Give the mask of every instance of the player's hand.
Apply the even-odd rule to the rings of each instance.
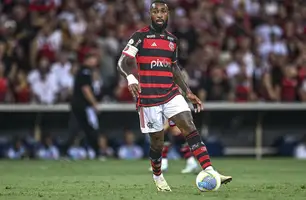
[[[195,95],[194,94],[190,92],[190,94],[189,92],[186,96],[193,105],[196,113],[197,113],[204,109],[202,101]]]
[[[130,92],[133,96],[134,98],[138,98],[140,93],[141,93],[141,89],[139,84],[130,84],[128,87],[128,88]]]

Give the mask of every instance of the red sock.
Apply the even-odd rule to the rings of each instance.
[[[186,136],[186,140],[194,156],[198,161],[203,169],[205,169],[210,166],[212,165],[210,159],[207,149],[205,145],[202,141],[200,136],[197,131],[193,131],[188,135]]]
[[[189,158],[193,156],[193,155],[188,145],[183,146],[181,149],[182,154],[183,152],[183,157],[187,160]]]
[[[170,145],[170,143],[168,144],[165,143],[162,153],[162,158],[167,158],[168,153]]]
[[[153,172],[154,175],[157,176],[161,175],[161,164],[162,160],[161,153],[159,152],[155,152],[154,150],[150,149],[149,156],[150,156],[151,164]]]

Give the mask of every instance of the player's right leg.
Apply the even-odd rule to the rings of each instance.
[[[153,172],[153,178],[155,183],[158,190],[159,191],[171,191],[171,190],[168,184],[163,176],[161,168],[162,162],[162,154],[164,143],[164,131],[162,130],[162,131],[148,134],[150,135],[151,144],[150,142],[150,151],[149,156],[151,160],[151,164]]]
[[[149,156],[151,161],[151,165],[153,173],[153,179],[158,191],[171,191],[170,187],[163,176],[161,169],[162,161],[162,152],[164,144],[164,139],[163,118],[162,111],[160,106],[155,106],[153,107],[140,107],[139,109],[140,125],[142,133],[148,133],[150,137],[150,149]]]
[[[164,125],[164,143],[162,153],[162,163],[161,168],[162,172],[166,172],[168,169],[168,157],[167,159],[169,149],[171,145],[171,144],[168,132],[170,128],[168,120],[167,120],[165,124]],[[152,171],[152,167],[151,168],[150,166],[149,171]]]
[[[162,161],[161,170],[162,172],[166,172],[168,169],[168,157],[167,159],[169,149],[171,145],[169,138],[169,137],[166,130],[164,130],[164,143],[162,153]],[[152,172],[152,167],[150,167],[149,170],[150,171]]]

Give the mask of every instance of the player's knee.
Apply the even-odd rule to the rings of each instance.
[[[156,142],[152,142],[151,145],[151,149],[157,152],[161,152],[163,150],[164,142],[162,141],[154,141]]]
[[[186,125],[185,123],[181,130],[183,135],[187,135],[192,132],[196,130],[196,128],[193,122],[191,121],[186,121]]]

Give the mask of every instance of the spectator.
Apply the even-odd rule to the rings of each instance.
[[[6,102],[8,100],[9,90],[9,83],[8,79],[4,76],[5,71],[4,66],[0,61],[0,102]]]
[[[233,95],[234,95],[231,90],[230,85],[223,70],[219,67],[215,67],[210,71],[211,75],[206,79],[202,79],[200,88],[198,96],[203,101],[222,101],[233,100]]]
[[[283,31],[279,25],[277,25],[276,21],[276,17],[272,16],[268,16],[266,21],[262,24],[256,28],[255,32],[260,39],[264,42],[271,42],[271,35],[272,35],[276,38],[281,38],[283,35]]]
[[[34,67],[36,62],[37,58],[41,57],[45,57],[52,62],[55,61],[55,57],[57,52],[60,50],[63,40],[62,32],[59,30],[54,30],[53,26],[55,26],[51,23],[46,23],[38,33],[36,37],[33,41],[31,47],[31,66]]]
[[[52,104],[56,102],[57,101],[57,97],[59,90],[56,77],[55,76],[50,70],[49,61],[46,57],[41,57],[38,64],[38,69],[36,69],[32,70],[28,77],[28,80],[30,84],[31,88],[32,92],[33,90],[34,99],[37,103],[46,104]]]
[[[234,54],[234,59],[227,67],[227,74],[230,79],[231,79],[231,83],[235,94],[235,101],[240,102],[245,102],[250,100],[254,100],[256,98],[254,92],[253,94],[252,78],[253,74],[253,70],[254,70],[252,65],[246,65],[246,64],[242,50],[236,50]]]
[[[304,136],[304,137],[299,145],[297,145],[296,149],[295,147],[295,151],[294,155],[296,159],[298,159],[305,160],[306,158],[306,136]]]
[[[27,157],[27,152],[25,146],[23,144],[22,140],[19,138],[18,138],[14,140],[14,144],[8,149],[7,153],[7,157],[10,159],[22,159],[26,157]]]
[[[263,58],[267,58],[270,53],[274,53],[276,55],[287,56],[288,54],[288,50],[286,44],[281,39],[276,36],[276,34],[272,33],[270,36],[271,39],[267,41],[263,41],[262,44],[259,45],[258,51]]]
[[[96,157],[95,153],[91,147],[90,149],[90,147],[86,149],[85,147],[81,146],[80,138],[76,137],[73,142],[72,146],[70,146],[67,153],[70,158],[74,160],[84,160],[88,158],[89,159],[94,159]]]
[[[83,36],[83,35],[85,32],[87,27],[87,23],[84,18],[84,15],[81,10],[77,10],[73,21],[72,21],[69,23],[68,21],[69,27],[70,32],[78,42],[82,40]]]
[[[31,91],[29,85],[27,81],[25,72],[22,70],[18,70],[16,79],[14,83],[13,84],[13,88],[15,100],[16,103],[29,103],[31,99]]]
[[[228,77],[233,80],[236,76],[242,73],[245,73],[245,76],[248,78],[252,77],[254,68],[253,68],[254,66],[249,64],[248,65],[246,61],[249,59],[245,59],[245,55],[243,51],[241,50],[236,50],[233,54],[233,60],[226,68],[226,72]]]
[[[114,157],[114,152],[113,148],[109,146],[107,137],[105,135],[101,135],[98,140],[99,151],[99,155],[98,155],[100,160],[105,160],[106,158],[110,158]]]
[[[296,101],[297,97],[298,88],[297,73],[296,68],[293,66],[286,66],[284,69],[284,75],[282,79],[281,86],[281,91],[280,97],[281,95],[281,101],[288,102],[292,102]]]
[[[49,135],[45,136],[41,145],[37,151],[37,156],[39,159],[48,160],[57,160],[61,157],[60,156],[59,150],[54,144],[53,138]]]
[[[12,80],[14,77],[17,71],[18,67],[18,59],[16,50],[17,48],[17,42],[13,37],[9,37],[11,38],[8,38],[6,43],[5,46],[5,52],[2,59],[3,65],[5,70],[4,75],[10,79],[8,80]]]
[[[57,56],[58,57],[57,62],[53,63],[51,67],[51,73],[53,73],[55,78],[57,79],[56,83],[58,87],[60,101],[63,102],[67,102],[69,98],[72,93],[73,81],[72,67],[72,63],[68,60],[68,52],[59,52]]]
[[[175,29],[173,33],[176,37],[180,38],[180,51],[179,56],[180,62],[184,65],[185,65],[188,59],[188,55],[194,51],[196,47],[197,38],[198,36],[197,34],[190,24],[189,20],[185,15],[184,17],[180,17],[177,21],[177,26],[176,31]]]
[[[143,150],[139,146],[135,144],[135,138],[134,133],[130,131],[126,131],[125,134],[125,144],[120,147],[118,151],[118,156],[120,159],[131,160],[138,159],[142,158],[143,154]]]
[[[255,61],[255,57],[253,53],[252,54],[251,43],[251,39],[247,37],[243,36],[242,36],[238,38],[237,39],[237,46],[238,48],[241,52],[242,59],[245,64],[247,69],[251,71],[255,70],[254,69]]]
[[[282,76],[283,76],[282,71],[281,62],[275,54],[271,53],[269,56],[269,66],[268,66],[266,71],[263,75],[263,86],[264,90],[263,95],[265,100],[270,101],[280,101],[280,88]]]

